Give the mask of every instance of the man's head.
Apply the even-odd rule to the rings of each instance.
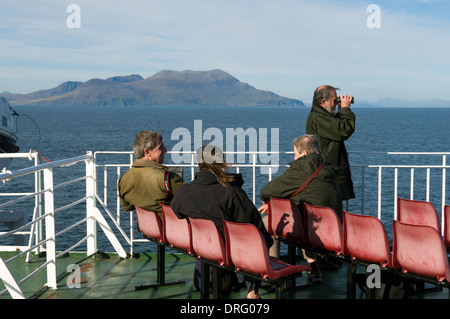
[[[164,155],[167,151],[162,140],[162,137],[159,133],[150,131],[143,130],[137,134],[134,142],[133,149],[135,155],[137,159],[145,159],[152,160],[158,163],[162,164],[164,161]]]
[[[336,101],[337,95],[336,91],[340,89],[328,85],[324,85],[319,87],[315,90],[313,100],[313,104],[320,106],[324,108],[329,112],[332,114],[337,114],[336,109],[337,103]]]
[[[294,139],[292,143],[293,143],[294,149],[294,159],[296,160],[301,157],[306,155],[313,154],[313,153],[320,154],[320,145],[318,140],[316,136],[315,135],[311,135],[305,134]]]

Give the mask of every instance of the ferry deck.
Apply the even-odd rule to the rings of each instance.
[[[8,154],[16,160],[34,160],[33,165],[0,174],[0,178],[3,182],[2,200],[0,205],[2,222],[9,228],[0,234],[0,239],[7,242],[0,249],[1,299],[121,299],[181,299],[198,300],[202,298],[201,292],[194,287],[192,280],[195,263],[195,257],[180,253],[167,247],[165,257],[165,276],[167,282],[183,281],[177,284],[145,289],[136,289],[139,285],[156,284],[157,257],[154,244],[135,231],[134,216],[121,213],[115,187],[118,178],[133,162],[132,152],[114,152],[127,157],[126,161],[120,164],[102,163],[98,156],[108,156],[110,152],[89,153],[76,157],[53,162],[42,162],[38,152]],[[409,164],[378,166],[363,166],[363,179],[357,186],[375,184],[378,199],[376,207],[359,206],[358,212],[372,209],[381,219],[381,211],[385,205],[385,192],[381,189],[382,169],[393,169],[393,190],[388,190],[390,204],[396,209],[394,199],[402,193],[398,181],[399,170],[406,169],[411,177],[408,187],[412,198],[414,190],[422,186],[430,197],[430,179],[435,169],[442,178],[439,202],[443,205],[437,211],[442,217],[446,194],[446,153],[431,154],[443,158],[442,164]],[[338,300],[347,299],[347,266],[345,262],[336,270],[322,270],[323,283],[310,284],[306,273],[296,279],[296,286],[286,290],[286,299],[293,300],[327,299]],[[415,290],[409,299],[449,299],[450,289],[426,283],[424,287]],[[244,287],[239,291],[224,295],[224,300],[245,300],[247,293]],[[276,296],[273,289],[261,288],[260,293],[263,300],[273,300]],[[424,170],[428,176],[421,186],[414,178],[414,172]],[[365,299],[367,295],[357,288],[355,299]],[[28,220],[16,212],[22,212],[29,206]],[[255,190],[256,178],[253,174],[253,194],[249,194],[255,201]],[[364,180],[373,177],[365,169],[375,170],[374,181]],[[305,264],[304,260],[297,255],[296,264]],[[258,166],[254,163],[249,165],[251,171],[255,172]],[[67,215],[77,215],[77,220],[65,219]],[[22,184],[15,184],[17,179],[28,179]],[[194,171],[194,163],[185,167]],[[364,272],[364,267],[358,267],[357,273]],[[77,193],[72,186],[81,194],[81,198],[75,198]],[[77,210],[84,214],[73,214]]]

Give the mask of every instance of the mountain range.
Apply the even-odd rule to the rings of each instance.
[[[34,92],[26,94],[16,94],[5,92],[1,94],[13,105],[78,106],[211,106],[283,106],[305,107],[304,103],[299,100],[283,97],[269,91],[259,90],[246,83],[241,82],[229,74],[221,70],[201,71],[194,71],[186,70],[181,72],[177,71],[164,70],[144,79],[141,75],[118,76],[105,79],[94,78],[85,82],[73,81],[67,81],[54,88]]]

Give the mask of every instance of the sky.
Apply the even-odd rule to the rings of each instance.
[[[446,0],[276,0],[126,0],[0,0],[0,92],[26,93],[55,87],[66,81],[86,81],[92,78],[106,78],[119,75],[138,74],[146,78],[162,70],[185,70],[202,71],[220,69],[260,90],[267,90],[286,97],[310,101],[316,86],[327,84],[339,87],[341,94],[350,94],[360,100],[373,101],[382,98],[395,98],[403,100],[432,99],[450,99],[450,1]]]

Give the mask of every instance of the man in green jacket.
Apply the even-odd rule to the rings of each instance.
[[[314,94],[313,102],[311,110],[306,122],[306,133],[316,135],[319,140],[323,158],[327,162],[337,166],[340,170],[337,180],[343,200],[347,200],[355,197],[348,156],[344,141],[351,137],[355,130],[355,124],[356,118],[350,107],[352,100],[352,96],[348,95],[341,95],[341,109],[338,113],[335,108],[338,104],[336,100],[337,96],[336,91],[338,89],[328,85],[324,85],[317,88]]]
[[[169,171],[168,167],[161,165],[164,161],[164,156],[167,151],[165,147],[160,134],[156,132],[148,131],[144,130],[137,134],[134,142],[133,149],[136,159],[131,168],[123,174],[119,181],[118,186],[119,195],[122,208],[128,212],[133,210],[138,207],[151,211],[161,213],[160,203],[168,205],[174,193],[180,186],[184,184],[183,178],[176,174]],[[168,174],[165,181],[165,171]]]

